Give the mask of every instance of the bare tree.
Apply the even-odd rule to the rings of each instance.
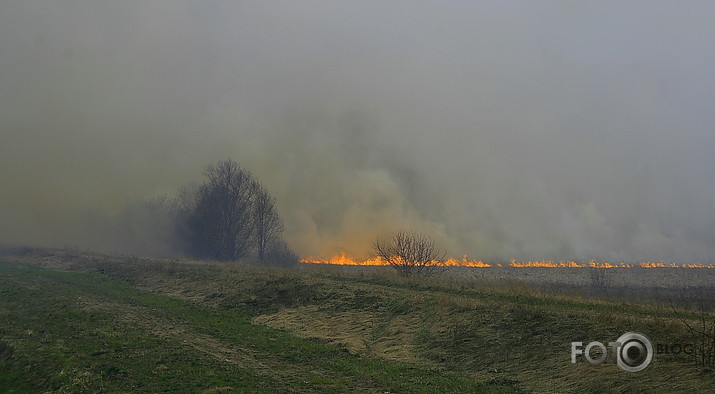
[[[411,233],[400,231],[395,233],[386,240],[377,239],[374,243],[373,247],[376,254],[396,269],[399,274],[406,277],[431,274],[433,271],[445,257],[446,253],[441,251],[436,248],[434,240],[420,233]]]
[[[190,250],[196,257],[227,261],[236,260],[248,254],[255,245],[253,215],[253,206],[260,186],[249,173],[232,160],[223,160],[214,165],[209,166],[205,173],[209,180],[198,187],[195,204],[187,219],[188,235],[190,243]]]
[[[259,185],[256,194],[253,209],[253,222],[255,229],[254,235],[258,258],[262,261],[265,259],[267,249],[270,244],[278,240],[284,228],[283,224],[275,208],[275,199],[265,190]]]
[[[208,167],[205,173],[207,179],[203,184],[180,188],[173,204],[176,225],[175,238],[183,240],[184,252],[197,258],[224,261],[234,261],[255,253],[258,260],[270,264],[279,264],[289,265],[297,261],[297,257],[280,237],[284,227],[275,207],[275,200],[250,173],[230,159],[221,161]]]

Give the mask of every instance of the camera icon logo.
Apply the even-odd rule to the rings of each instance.
[[[652,343],[645,335],[634,332],[629,332],[622,335],[614,342],[608,343],[612,350],[615,362],[622,370],[629,372],[638,372],[643,370],[649,366],[652,361],[654,355],[654,351]],[[582,350],[583,342],[571,342],[571,355],[572,363],[576,363],[576,359],[577,355],[583,355],[586,360],[592,364],[600,364],[606,360],[608,352],[607,347],[601,342],[595,341],[590,343]],[[593,358],[590,351],[595,347],[600,349],[600,356]]]
[[[638,372],[643,370],[649,366],[652,361],[654,353],[652,344],[648,338],[643,334],[632,332],[628,332],[619,337],[616,342],[621,344],[617,350],[616,358],[617,364],[622,370],[629,372]]]

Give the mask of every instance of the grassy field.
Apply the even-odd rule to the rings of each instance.
[[[521,282],[457,281],[442,276],[423,281],[400,279],[387,270],[366,271],[312,267],[296,270],[253,268],[242,265],[121,258],[69,252],[29,250],[0,258],[0,392],[165,391],[212,392],[247,391],[456,392],[711,392],[715,386],[715,372],[696,365],[690,356],[656,354],[653,363],[641,373],[622,372],[615,364],[570,363],[570,342],[611,341],[627,331],[643,332],[656,344],[691,343],[695,341],[679,318],[685,318],[695,327],[703,316],[692,310],[673,310],[669,304],[635,303],[551,293]],[[705,325],[715,320],[712,314],[705,314]]]

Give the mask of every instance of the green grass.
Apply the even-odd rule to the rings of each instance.
[[[64,272],[30,267],[0,261],[0,392],[77,391],[180,391],[184,392],[217,391],[394,391],[398,392],[445,391],[460,392],[494,390],[509,386],[491,385],[451,372],[426,367],[357,356],[340,347],[296,337],[284,331],[250,323],[255,311],[245,308],[218,309],[133,288],[126,280],[90,272]]]

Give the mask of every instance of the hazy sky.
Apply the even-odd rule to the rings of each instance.
[[[201,180],[202,169],[214,161],[230,157],[254,173],[277,199],[290,245],[303,256],[327,256],[343,251],[365,258],[375,237],[403,227],[433,234],[450,255],[476,258],[658,260],[710,263],[715,255],[715,4],[711,1],[297,1],[170,1],[4,1],[0,3],[0,242],[79,246],[97,245],[101,220],[117,220],[126,204],[177,190],[180,185]]]

